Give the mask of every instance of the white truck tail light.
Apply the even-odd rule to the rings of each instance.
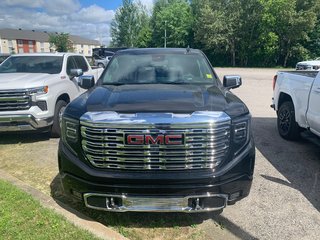
[[[273,84],[272,85],[274,91],[275,87],[277,79],[277,75],[276,74],[273,78]]]

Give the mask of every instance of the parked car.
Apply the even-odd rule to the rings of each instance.
[[[108,56],[104,58],[102,58],[98,57],[94,58],[94,65],[99,67],[101,68],[105,68],[109,62],[111,60],[112,56]]]
[[[51,130],[52,136],[57,137],[60,135],[59,117],[69,102],[85,91],[85,89],[79,87],[78,78],[81,74],[92,75],[96,81],[102,72],[100,68],[93,71],[83,55],[67,53],[47,53],[45,54],[24,54],[14,55],[5,60],[0,66],[0,132],[34,130]]]
[[[320,58],[316,58],[318,59],[313,60],[298,62],[296,65],[296,70],[320,70]]]
[[[255,148],[251,130],[251,116],[245,104],[228,90],[241,86],[241,76],[224,76],[223,85],[202,51],[191,49],[162,49],[134,49],[119,51],[114,55],[98,82],[94,85],[93,76],[80,76],[80,87],[91,89],[70,103],[66,108],[62,117],[62,136],[59,146],[58,160],[59,170],[65,194],[84,202],[86,207],[101,210],[123,212],[127,211],[194,212],[222,210],[227,205],[240,200],[248,195],[251,187],[255,158]]]
[[[7,58],[11,55],[9,54],[1,54],[0,52],[0,64]]]
[[[299,138],[302,130],[307,130],[315,136],[320,137],[320,110],[319,106],[320,100],[320,74],[318,71],[302,72],[296,72],[292,71],[290,72],[282,71],[277,73],[274,79],[274,84],[273,103],[271,106],[277,111],[277,119],[278,131],[281,137],[288,140],[295,140]]]

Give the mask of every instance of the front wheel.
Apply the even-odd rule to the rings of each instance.
[[[99,68],[104,68],[105,67],[104,64],[100,63],[98,65]]]
[[[297,140],[300,138],[300,134],[301,130],[295,119],[295,111],[293,103],[291,101],[287,101],[283,103],[282,103],[280,107],[279,106],[277,121],[278,131],[281,137],[287,140]]]
[[[61,132],[60,123],[63,112],[67,104],[65,101],[61,100],[60,100],[56,103],[54,116],[53,120],[53,124],[51,130],[51,137],[58,138],[60,137]]]

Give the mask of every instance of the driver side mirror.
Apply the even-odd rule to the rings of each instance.
[[[240,76],[236,75],[225,75],[223,78],[223,86],[228,89],[232,89],[240,87],[242,84],[242,80]]]
[[[75,77],[78,77],[83,75],[83,73],[82,69],[71,69],[70,72],[69,76],[71,80],[72,79]]]
[[[85,89],[89,89],[93,87],[95,85],[94,76],[90,75],[86,76],[80,76],[78,80],[78,84],[81,88]]]

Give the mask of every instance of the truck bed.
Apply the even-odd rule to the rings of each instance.
[[[279,73],[287,73],[291,74],[304,76],[312,78],[315,78],[319,72],[320,71],[279,71]]]

